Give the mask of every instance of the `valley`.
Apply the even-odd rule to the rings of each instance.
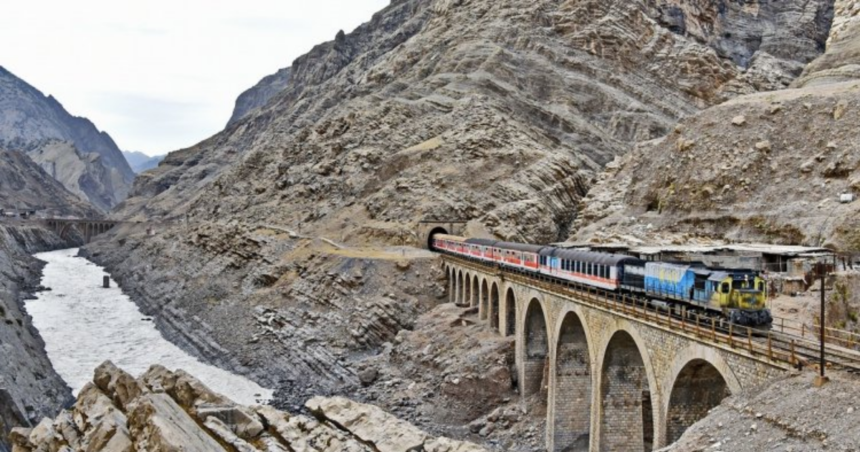
[[[0,288],[8,320],[0,337],[11,363],[0,368],[0,430],[13,434],[0,451],[29,451],[74,444],[73,450],[176,450],[184,442],[201,450],[431,451],[704,450],[852,450],[858,438],[847,432],[857,419],[856,404],[857,376],[835,357],[857,355],[858,312],[860,153],[856,146],[859,105],[856,65],[860,6],[845,0],[738,2],[691,0],[395,0],[353,31],[339,33],[239,95],[225,129],[197,144],[153,159],[121,151],[109,137],[4,69],[0,75],[0,209],[35,212],[36,219],[0,219]],[[593,308],[594,290],[566,300],[545,290],[554,281],[504,262],[489,270],[430,249],[432,224],[455,236],[567,248],[572,253],[624,253],[646,262],[671,261],[692,272],[731,270],[710,261],[751,264],[768,282],[769,310],[803,328],[802,333],[752,332],[663,300],[627,313],[623,293],[602,296],[616,304]],[[830,386],[814,388],[814,348],[819,288],[811,281],[816,260],[827,259],[827,324],[833,332]],[[60,236],[37,221],[63,217],[111,221],[114,227],[91,237],[73,228]],[[102,409],[115,413],[106,424],[73,421]],[[397,424],[399,444],[377,430],[386,423]],[[602,284],[625,268],[607,266]],[[117,288],[99,289],[103,271]],[[242,416],[207,411],[202,402]]]

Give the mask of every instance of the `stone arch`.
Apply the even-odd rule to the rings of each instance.
[[[490,302],[491,300],[489,316],[491,329],[492,328],[498,331],[499,329],[500,304],[499,295],[499,289],[497,284],[493,283],[491,291]]]
[[[599,451],[651,451],[657,443],[655,435],[656,430],[655,413],[658,405],[653,399],[653,391],[656,387],[650,365],[650,360],[644,347],[640,346],[641,342],[628,330],[620,329],[612,335],[603,352],[600,379],[600,406]]]
[[[466,274],[465,285],[463,289],[463,296],[460,303],[464,306],[469,306],[471,300],[472,292],[471,294],[472,282],[472,275],[467,272]]]
[[[539,416],[545,414],[546,410],[548,394],[549,340],[545,312],[541,303],[537,298],[533,298],[529,303],[525,312],[523,328],[524,340],[523,378],[521,386],[522,395],[530,405],[530,411]]]
[[[484,278],[482,283],[480,305],[479,309],[480,315],[480,319],[482,320],[486,319],[488,315],[489,303],[489,286],[486,278]]]
[[[441,234],[448,235],[448,231],[444,228],[440,227],[437,227],[432,229],[429,233],[427,237],[427,245],[428,249],[432,251],[437,251],[433,245],[433,237],[437,234]]]
[[[505,336],[512,336],[516,334],[516,326],[517,310],[516,299],[513,288],[509,287],[506,292],[505,301],[506,330],[503,334]]]
[[[724,398],[741,390],[739,382],[721,355],[716,350],[695,344],[678,355],[671,371],[671,379],[665,387],[671,389],[665,405],[667,445],[676,442],[688,427],[705,416],[708,411],[721,403]]]
[[[479,287],[479,279],[476,275],[473,279],[472,298],[468,301],[470,301],[470,307],[478,306],[480,294]]]
[[[557,329],[558,333],[556,347],[553,404],[554,402],[553,417],[553,451],[576,452],[580,451],[587,452],[590,447],[590,439],[592,392],[592,370],[589,343],[589,335],[581,318],[576,311],[569,311],[562,317]]]

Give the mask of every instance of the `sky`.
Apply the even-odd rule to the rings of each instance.
[[[52,95],[73,115],[86,117],[112,136],[121,149],[158,155],[193,145],[223,129],[231,114],[236,97],[264,77],[290,64],[317,44],[334,39],[339,30],[350,32],[388,4],[390,0],[159,0],[137,1],[96,0],[27,0],[4,2],[0,22],[0,65],[46,94]]]

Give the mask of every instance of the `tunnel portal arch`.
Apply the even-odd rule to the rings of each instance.
[[[442,227],[436,227],[431,230],[427,236],[426,241],[427,249],[433,251],[437,251],[433,243],[433,237],[438,234],[449,235],[448,231]]]

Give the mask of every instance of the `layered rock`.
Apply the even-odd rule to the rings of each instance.
[[[342,398],[314,398],[306,404],[314,416],[294,415],[263,406],[250,407],[239,405],[210,390],[192,376],[182,371],[172,372],[160,366],[154,366],[137,380],[107,361],[96,369],[93,382],[82,389],[74,407],[53,419],[45,419],[32,429],[16,428],[11,436],[16,451],[57,450],[64,446],[77,450],[98,451],[121,451],[144,450],[200,452],[233,451],[401,452],[410,451],[443,452],[479,452],[485,450],[475,445],[429,435],[373,406],[361,404]]]
[[[34,427],[43,416],[54,416],[71,398],[71,391],[54,370],[44,350],[44,344],[23,306],[24,297],[38,287],[40,273],[43,263],[30,256],[31,253],[72,246],[55,235],[38,227],[21,225],[14,226],[6,225],[0,219],[0,357],[0,447],[0,451],[7,452],[11,447],[7,440],[8,434],[13,427]],[[5,165],[0,165],[1,172]]]
[[[286,88],[290,79],[291,68],[284,68],[271,75],[265,77],[254,86],[243,92],[237,99],[230,119],[228,122],[228,127],[246,116],[251,112],[265,106],[274,97]]]
[[[88,257],[99,264],[112,267],[112,276],[154,321],[167,339],[207,361],[246,376],[267,387],[280,389],[280,406],[297,407],[313,395],[337,393],[361,385],[353,361],[373,353],[396,336],[401,329],[413,329],[417,316],[433,307],[444,294],[444,285],[430,253],[337,248],[324,241],[299,237],[293,232],[266,225],[228,225],[190,223],[187,230],[155,227],[151,236],[146,233],[147,226],[122,225],[119,232],[127,249],[117,248],[114,242],[96,242],[85,248]],[[160,249],[157,259],[149,254]]]
[[[88,202],[102,211],[107,213],[118,201],[117,194],[127,189],[123,183],[115,187],[115,181],[103,160],[102,156],[95,152],[85,153],[78,150],[73,143],[65,141],[47,140],[33,143],[27,148],[22,150],[47,173],[79,198]]]
[[[628,241],[689,240],[690,235],[706,235],[712,238],[828,246],[845,253],[860,253],[860,237],[856,232],[860,217],[855,202],[840,203],[844,195],[860,197],[860,152],[857,148],[857,126],[860,122],[860,81],[844,69],[854,64],[851,49],[860,44],[860,29],[855,28],[857,9],[840,2],[835,26],[827,52],[809,66],[795,88],[738,97],[681,122],[670,136],[640,144],[636,150],[609,167],[581,205],[582,210],[573,240]]]
[[[46,166],[54,164],[54,172],[70,191],[84,193],[95,205],[101,205],[108,201],[108,209],[125,199],[134,179],[134,174],[115,143],[107,133],[101,132],[87,119],[70,115],[54,97],[45,95],[0,66],[0,142],[8,149],[35,151],[41,165]],[[52,143],[57,141],[69,143],[59,147]],[[90,167],[89,171],[82,171],[83,167]]]
[[[264,106],[196,147],[170,154],[160,168],[139,182],[122,215],[189,216],[193,219],[243,218],[346,235],[351,241],[378,240],[390,243],[423,216],[472,219],[474,230],[507,239],[549,241],[565,237],[592,174],[636,141],[664,136],[678,118],[741,93],[783,87],[824,47],[832,6],[829,1],[779,2],[745,5],[729,2],[666,2],[582,0],[523,2],[405,0],[394,2],[356,31],[319,46],[293,63],[287,86]]]
[[[99,211],[87,202],[74,195],[36,163],[20,152],[0,150],[0,208],[8,210],[12,212],[36,210],[48,215],[71,216],[86,218],[100,215]]]

